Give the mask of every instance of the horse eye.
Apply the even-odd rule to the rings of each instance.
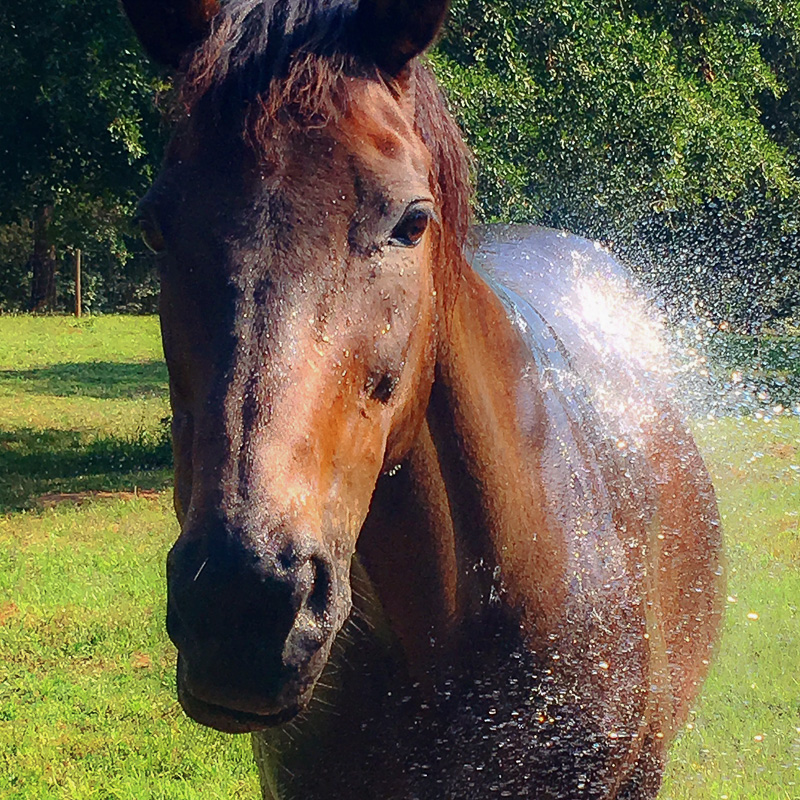
[[[150,219],[144,218],[140,218],[138,221],[141,237],[144,243],[152,252],[157,254],[165,251],[166,245],[163,235],[158,225]]]
[[[430,213],[427,209],[416,206],[407,210],[403,217],[393,230],[390,239],[390,243],[406,247],[411,247],[415,246],[419,243],[427,228],[431,217]]]

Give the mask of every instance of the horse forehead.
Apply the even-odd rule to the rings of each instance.
[[[346,142],[356,153],[359,159],[371,170],[378,173],[400,170],[421,176],[429,175],[431,168],[431,155],[414,129],[412,104],[404,96],[397,99],[383,86],[373,81],[368,81],[353,87],[350,104],[341,124],[342,135]]]

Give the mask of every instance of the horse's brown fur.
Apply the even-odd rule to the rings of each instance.
[[[396,64],[397,54],[432,39],[443,2],[410,26],[388,28],[372,43],[354,38],[358,20],[389,20],[410,1],[233,0],[216,15],[200,48],[184,55],[183,111],[160,177],[141,205],[146,228],[160,254],[162,327],[173,411],[177,511],[182,529],[168,560],[168,629],[179,650],[178,691],[186,712],[202,723],[230,732],[258,731],[255,741],[265,798],[311,800],[516,797],[633,800],[656,796],[668,740],[699,689],[720,620],[719,522],[712,489],[695,446],[661,387],[635,359],[636,337],[603,340],[602,322],[587,332],[566,313],[580,281],[558,281],[598,255],[585,241],[533,232],[525,258],[543,258],[522,284],[562,308],[530,312],[539,332],[528,339],[509,314],[510,297],[467,264],[471,161],[429,71],[415,61]],[[601,403],[607,372],[635,398],[624,421]],[[618,292],[626,317],[639,314],[637,301]],[[621,430],[628,424],[637,443],[629,449]],[[568,389],[552,377],[560,369]]]
[[[398,75],[392,76],[347,49],[346,24],[338,14],[323,15],[315,30],[315,36],[296,53],[286,47],[275,54],[269,51],[269,4],[252,0],[233,4],[217,16],[210,35],[193,54],[181,83],[181,103],[187,114],[198,112],[220,118],[231,113],[231,92],[237,98],[232,114],[240,120],[242,136],[260,157],[269,161],[280,157],[280,149],[275,147],[276,130],[321,128],[338,125],[347,114],[350,103],[349,83],[356,78],[384,83],[393,96],[406,98],[415,130],[431,153],[438,201],[442,210],[444,252],[440,261],[455,274],[439,274],[444,286],[456,286],[471,222],[471,156],[429,68],[414,60]],[[252,16],[262,28],[262,41],[241,41],[243,27]],[[236,45],[244,52],[236,57]]]

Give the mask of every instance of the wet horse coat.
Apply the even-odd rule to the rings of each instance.
[[[479,798],[493,796],[544,798],[651,797],[657,794],[666,744],[686,715],[711,658],[722,568],[708,569],[707,556],[718,549],[719,527],[713,491],[689,433],[670,400],[673,375],[661,331],[623,270],[596,244],[562,232],[526,226],[492,226],[483,230],[473,259],[475,294],[484,303],[487,288],[499,319],[518,342],[525,365],[509,388],[517,422],[515,446],[488,448],[475,469],[484,474],[510,465],[515,485],[505,487],[510,494],[533,483],[540,502],[534,524],[527,516],[520,537],[537,540],[569,531],[569,552],[548,551],[553,560],[539,568],[553,618],[549,630],[511,610],[509,578],[531,554],[508,552],[520,544],[508,535],[463,557],[460,569],[482,585],[474,617],[466,624],[457,656],[410,675],[395,636],[435,636],[437,606],[429,606],[432,590],[418,585],[428,569],[413,557],[440,564],[446,556],[418,534],[428,524],[417,505],[419,488],[435,468],[457,487],[466,506],[474,478],[462,472],[466,442],[454,423],[447,390],[435,383],[429,413],[431,439],[444,440],[429,457],[415,455],[379,484],[362,534],[353,614],[322,677],[319,704],[293,726],[254,735],[266,797]],[[394,625],[377,595],[369,574],[393,587]],[[421,627],[407,634],[403,619],[419,600]],[[477,422],[465,436],[497,435],[493,424]],[[481,374],[470,388],[477,394],[489,390]],[[453,519],[466,530],[481,522]],[[686,536],[693,536],[695,549],[685,550]],[[539,639],[532,647],[529,632],[536,627]],[[477,501],[476,515],[489,512]],[[557,596],[559,582],[569,590]]]
[[[468,260],[468,159],[428,71],[414,60],[436,35],[447,4],[417,0],[335,2],[234,0],[219,10],[213,2],[124,0],[129,16],[151,54],[182,72],[185,109],[159,177],[140,207],[142,231],[160,263],[162,333],[170,375],[179,537],[168,558],[168,630],[178,649],[178,695],[186,712],[200,722],[228,732],[252,732],[265,797],[286,800],[526,797],[647,798],[657,793],[666,745],[705,675],[720,618],[719,523],[711,484],[690,435],[669,398],[670,372],[657,332],[612,257],[588,241],[540,228],[493,230]]]

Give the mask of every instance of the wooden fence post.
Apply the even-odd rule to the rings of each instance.
[[[76,248],[75,255],[75,316],[79,319],[82,315],[81,290],[81,250]]]

